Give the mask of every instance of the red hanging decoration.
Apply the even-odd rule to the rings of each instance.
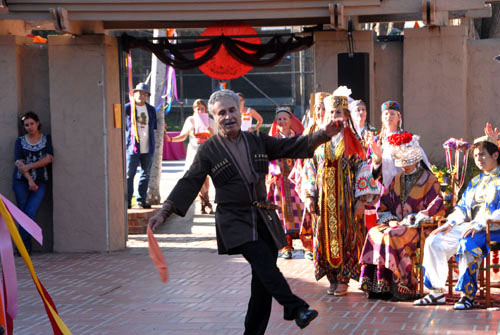
[[[365,160],[365,154],[364,150],[362,146],[352,131],[349,127],[345,127],[347,128],[344,128],[344,145],[345,147],[344,152],[344,156],[347,157],[354,154],[358,155],[361,159]]]
[[[499,263],[499,251],[497,250],[492,252],[492,263],[496,265],[500,264]],[[498,273],[500,270],[499,268],[493,268],[493,272],[496,273]]]
[[[219,50],[214,57],[199,67],[202,72],[211,77],[220,80],[227,80],[239,78],[253,69],[253,66],[242,63],[231,56],[222,44]],[[247,24],[237,23],[224,23],[209,27],[199,36],[218,36],[223,35],[227,36],[244,35],[257,35],[256,30]],[[256,37],[235,38],[233,39],[255,44],[261,44],[260,38],[256,36]],[[194,52],[194,58],[197,59],[201,57],[208,49],[199,49]],[[207,40],[201,39],[197,39],[198,42]],[[247,52],[250,52],[250,50],[243,49]]]

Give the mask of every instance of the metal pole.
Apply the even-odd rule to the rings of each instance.
[[[127,191],[127,182],[126,178],[127,174],[126,163],[126,150],[125,145],[126,141],[125,137],[126,131],[126,120],[125,107],[126,101],[125,96],[129,95],[128,94],[128,89],[126,77],[127,72],[125,66],[125,53],[123,50],[123,46],[120,40],[118,38],[118,50],[119,56],[118,58],[119,62],[120,92],[121,118],[121,123],[122,145],[122,169],[123,177],[122,181],[125,191],[123,195],[123,203],[127,204],[128,200]],[[128,213],[127,208],[128,207],[124,206],[124,210],[122,214],[124,217],[124,237],[125,243],[128,239]]]
[[[184,100],[184,92],[183,87],[184,89],[183,78],[183,71],[180,71],[180,100],[184,102],[187,102],[185,101]],[[184,104],[183,102],[180,106],[181,125],[183,125],[185,120],[184,115]]]
[[[301,103],[300,101],[301,107],[301,116],[302,118],[305,113],[305,99],[306,95],[305,88],[305,67],[304,65],[305,61],[304,56],[305,58],[305,52],[300,50],[299,55],[299,69],[300,73],[299,77],[300,95]]]
[[[292,71],[291,78],[291,85],[292,107],[293,111],[295,109],[294,107],[296,103],[297,88],[296,77],[294,73],[292,73],[296,71],[296,60],[294,55],[290,55],[289,57],[291,57],[291,73]]]
[[[242,78],[245,80],[253,87],[265,97],[272,102],[275,106],[279,106],[279,104],[274,100],[270,97],[263,91],[251,81],[244,75],[240,78]]]

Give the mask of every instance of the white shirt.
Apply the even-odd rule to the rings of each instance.
[[[136,105],[136,118],[138,135],[140,147],[140,153],[143,154],[149,153],[149,132],[148,121],[149,123],[148,113],[146,105],[140,106]]]
[[[252,124],[252,122],[251,109],[249,108],[248,107],[246,112],[241,112],[241,116],[242,120],[241,125],[241,131],[247,131],[251,128]]]

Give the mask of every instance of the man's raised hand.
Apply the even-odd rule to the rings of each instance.
[[[341,131],[344,126],[342,122],[336,121],[331,121],[327,123],[322,127],[328,136],[332,137],[336,135]]]

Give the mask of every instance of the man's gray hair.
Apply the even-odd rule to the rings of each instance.
[[[239,111],[240,107],[240,100],[237,94],[231,90],[225,89],[222,90],[219,90],[212,93],[208,101],[208,110],[210,114],[213,114],[213,108],[216,102],[224,98],[229,98],[233,99]]]

